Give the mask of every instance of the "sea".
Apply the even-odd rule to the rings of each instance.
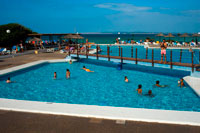
[[[84,34],[79,34],[85,38],[77,41],[80,43],[85,43],[87,38],[88,40],[88,42],[92,42],[96,44],[114,44],[116,42],[116,38],[119,38],[121,42],[122,41],[135,40],[133,41],[139,42],[140,40],[144,40],[143,41],[148,38],[153,40],[156,41],[161,41],[164,40],[162,39],[175,41],[182,42],[185,40],[185,42],[191,42],[192,40],[196,41],[196,39],[200,39],[200,37],[196,38],[197,37],[192,37],[192,34],[187,34],[191,37],[184,37],[186,38],[180,37],[179,38],[178,34],[174,34],[172,35],[176,37],[174,37],[168,38],[170,37],[159,37],[155,36],[158,34],[154,33],[119,33],[121,34],[115,33],[106,33],[90,34],[86,34],[82,33]],[[61,39],[56,36],[53,36],[51,39],[53,41],[57,41]],[[47,36],[42,36],[42,40],[44,41],[46,40],[50,40],[50,38]],[[166,33],[165,35],[167,35]]]

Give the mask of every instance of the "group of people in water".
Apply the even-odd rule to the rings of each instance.
[[[157,80],[155,85],[153,86],[158,87],[159,87],[163,88],[169,86],[167,85],[160,85],[160,81]],[[183,78],[182,77],[179,81],[178,79],[178,86],[183,87],[185,86]],[[138,94],[142,95],[142,86],[140,83],[138,86],[138,89],[135,90],[139,93]],[[153,93],[152,95],[152,90],[149,90],[147,94],[144,94],[147,96],[154,97]],[[124,79],[125,82],[129,82],[128,78],[126,75]]]
[[[68,69],[66,69],[66,79],[69,79],[70,77],[70,70]],[[82,69],[86,71],[87,72],[95,72],[93,71],[92,71],[84,66],[83,67]],[[55,71],[54,73],[54,79],[58,78],[57,77],[57,73]],[[71,61],[70,59],[69,64],[72,64],[72,60]]]

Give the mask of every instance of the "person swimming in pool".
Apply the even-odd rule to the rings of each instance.
[[[152,90],[149,90],[147,94],[144,94],[147,96],[154,97],[153,93],[152,95]]]
[[[125,82],[128,82],[129,81],[126,75],[125,77]]]
[[[72,64],[72,60],[71,61],[70,59],[69,64]]]
[[[141,83],[139,86],[138,84],[138,89],[135,90],[138,92],[138,94],[142,95],[142,88],[141,90],[142,86]]]
[[[58,73],[54,72],[54,79],[58,78],[57,77],[57,74]]]
[[[11,83],[10,77],[8,77],[8,80],[7,78],[6,83]]]
[[[66,77],[67,79],[70,78],[70,72],[68,68],[66,71]]]
[[[179,86],[181,87],[185,86],[183,78],[182,77],[179,81]]]
[[[166,85],[162,85],[158,84],[161,82],[157,81],[156,82],[155,86],[159,87],[163,87],[161,88],[166,87],[168,86]]]
[[[91,69],[87,69],[84,65],[82,69],[86,71],[87,72],[95,72],[90,70]]]

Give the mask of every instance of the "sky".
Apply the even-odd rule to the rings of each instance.
[[[73,33],[77,32],[81,33],[96,32],[174,32],[179,33],[190,32],[188,33],[200,32],[200,0],[0,0],[0,25],[10,23],[18,23],[23,25],[38,33]]]

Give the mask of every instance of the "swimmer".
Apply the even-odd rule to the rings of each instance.
[[[68,68],[66,71],[66,77],[67,79],[70,78],[70,72]]]
[[[6,83],[11,83],[10,77],[8,77],[8,80],[7,78]]]
[[[167,87],[167,85],[160,85],[158,80],[157,82],[156,80],[156,82],[155,86],[160,87]]]
[[[143,85],[138,85],[138,89],[135,90],[139,93],[138,94],[142,95],[142,88],[141,90],[142,86]]]
[[[57,77],[57,74],[58,73],[54,72],[54,79],[58,78]]]
[[[125,82],[128,82],[129,81],[126,75],[125,77]]]
[[[82,69],[86,71],[87,72],[95,72],[90,70],[91,69],[87,69],[84,65]]]
[[[148,94],[144,94],[147,96],[154,97],[154,94],[153,96],[151,89],[150,91],[149,89]]]
[[[72,64],[72,60],[71,61],[70,59],[69,64]]]
[[[183,81],[183,79],[180,79],[180,87],[186,86],[185,85]]]

